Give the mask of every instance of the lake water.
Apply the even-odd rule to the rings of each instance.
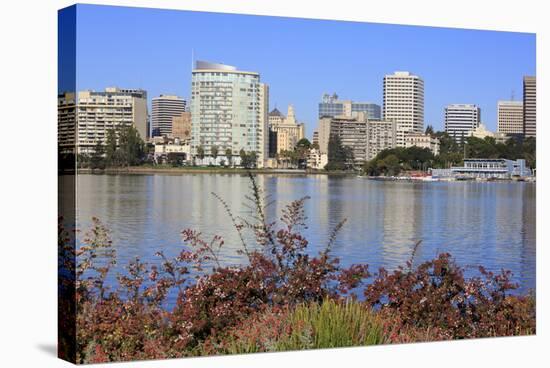
[[[358,177],[340,177],[321,175],[296,176],[272,175],[258,175],[258,183],[271,197],[274,202],[268,214],[271,219],[279,216],[286,203],[304,196],[312,197],[305,205],[308,227],[303,233],[310,242],[309,251],[316,254],[324,248],[333,229],[342,219],[348,219],[333,245],[333,254],[341,258],[343,264],[368,263],[373,271],[381,266],[391,269],[404,264],[410,256],[415,243],[422,240],[416,256],[417,261],[432,259],[440,252],[450,252],[459,264],[466,266],[482,265],[491,270],[510,269],[514,274],[514,280],[520,283],[522,291],[535,288],[536,214],[536,185],[531,183],[503,182],[478,183],[474,182],[441,182],[421,183],[372,181]],[[246,176],[226,174],[185,174],[181,175],[79,175],[77,179],[78,228],[88,229],[92,215],[98,217],[108,226],[117,254],[117,271],[121,272],[130,259],[137,257],[146,262],[158,262],[157,251],[162,250],[168,256],[177,254],[183,246],[180,233],[183,229],[190,228],[202,231],[206,239],[216,234],[224,236],[226,242],[221,256],[225,264],[236,264],[244,262],[244,258],[236,253],[239,246],[237,235],[220,203],[213,197],[212,192],[219,194],[238,215],[247,216],[248,211],[243,205],[243,198],[248,192],[249,180]]]

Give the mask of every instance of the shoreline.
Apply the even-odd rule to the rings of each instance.
[[[341,171],[310,170],[290,169],[249,169],[233,168],[229,169],[223,168],[197,167],[165,167],[159,168],[134,166],[125,168],[115,168],[97,169],[83,168],[77,169],[76,174],[107,175],[153,175],[157,174],[168,175],[209,174],[246,175],[249,171],[253,174],[300,176],[316,176],[320,175],[324,176],[343,177],[361,177],[368,180],[377,181],[390,181],[420,183],[445,182],[463,182],[486,183],[511,182],[517,182],[536,183],[536,180],[501,179],[495,180],[459,180],[446,178],[444,179],[425,179],[406,177],[385,177],[383,176],[373,177],[361,175],[357,172]]]
[[[249,169],[233,168],[229,169],[202,167],[177,167],[173,168],[169,167],[158,168],[133,166],[134,167],[120,168],[94,169],[84,168],[77,169],[77,174],[102,174],[125,175],[140,175],[163,174],[175,175],[188,174],[218,174],[245,175],[249,172],[256,174],[268,174],[283,175],[302,176],[317,175],[340,176],[357,176],[358,174],[354,172],[326,171],[322,170],[317,171],[311,170],[287,169]]]

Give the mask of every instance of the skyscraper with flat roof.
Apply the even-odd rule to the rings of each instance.
[[[173,95],[160,95],[160,96],[153,98],[151,104],[152,110],[151,121],[152,129],[151,136],[170,136],[172,133],[172,119],[179,116],[186,111],[186,102],[183,98]]]
[[[461,143],[474,130],[479,126],[481,119],[481,110],[476,104],[451,104],[445,107],[445,130],[457,143]]]
[[[498,101],[497,108],[498,123],[497,130],[500,133],[515,135],[522,135],[524,131],[523,112],[523,101]]]
[[[536,76],[525,76],[523,79],[523,109],[524,131],[524,135],[527,137],[536,137]]]
[[[424,81],[418,76],[406,71],[397,71],[393,74],[384,76],[383,87],[383,116],[384,120],[392,120],[396,122],[397,126],[397,146],[404,146],[404,139],[405,133],[411,131],[419,133],[424,131]]]
[[[227,148],[231,149],[233,155],[232,162],[240,163],[239,151],[243,150],[248,153],[255,152],[257,156],[257,165],[262,168],[268,155],[268,110],[269,90],[267,85],[260,82],[260,74],[256,72],[242,71],[232,66],[201,61],[196,61],[196,67],[192,72],[191,99],[190,105],[191,115],[192,137],[191,146],[192,154],[196,156],[198,147],[202,147],[207,157],[211,155],[212,147],[216,146],[220,156],[224,156]]]

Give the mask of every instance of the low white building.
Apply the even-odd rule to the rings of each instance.
[[[427,148],[435,155],[439,155],[440,142],[439,139],[428,134],[417,133],[411,132],[405,133],[405,148],[416,146],[422,148]]]
[[[184,161],[189,161],[191,156],[190,155],[190,147],[189,143],[180,144],[179,142],[168,142],[170,143],[158,144],[154,144],[154,156],[157,161],[166,159],[169,154],[173,153],[182,155]]]
[[[322,169],[327,165],[328,161],[328,154],[324,153],[321,153],[319,149],[310,149],[307,160],[307,167],[313,169],[321,170]]]

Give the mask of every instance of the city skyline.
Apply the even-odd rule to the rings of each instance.
[[[324,93],[337,93],[342,100],[368,101],[382,105],[383,77],[398,70],[406,70],[421,77],[425,83],[425,113],[424,126],[432,125],[438,130],[444,130],[444,106],[455,103],[474,103],[484,112],[482,122],[491,130],[497,130],[497,100],[509,100],[513,92],[517,101],[521,100],[523,75],[535,75],[535,34],[351,22],[150,9],[85,5],[78,5],[77,39],[88,46],[77,50],[77,89],[103,90],[107,85],[146,89],[150,98],[164,94],[174,94],[190,100],[192,52],[195,58],[234,65],[243,70],[253,70],[262,74],[262,81],[270,85],[270,108],[294,105],[306,127],[306,136],[310,139],[317,124],[318,105]],[[93,27],[101,19],[111,25],[103,28]],[[129,23],[145,25],[136,28]],[[202,32],[193,32],[199,26]]]

